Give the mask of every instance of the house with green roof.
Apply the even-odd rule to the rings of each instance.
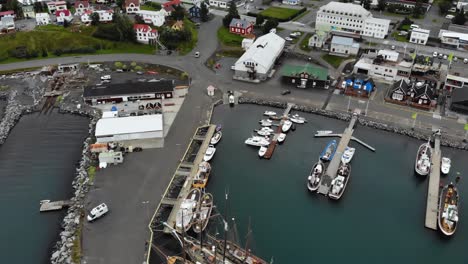
[[[292,84],[299,88],[324,88],[328,85],[329,81],[328,73],[328,69],[324,68],[308,63],[304,65],[296,65],[286,64],[282,67],[281,71],[282,79],[283,83],[288,84]]]

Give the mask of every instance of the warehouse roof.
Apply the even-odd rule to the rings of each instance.
[[[155,93],[168,92],[173,91],[174,87],[174,80],[162,80],[157,82],[142,82],[130,83],[110,84],[106,86],[94,87],[86,87],[83,93],[83,97],[97,97],[113,95],[129,95],[134,94]]]
[[[310,76],[314,76],[314,79],[321,80],[327,80],[328,74],[328,69],[316,66],[309,64],[299,66],[297,65],[290,65],[288,64],[283,66],[282,71],[282,75],[285,76],[295,76],[302,73],[306,73],[310,75]]]
[[[153,115],[133,116],[128,117],[106,118],[98,120],[96,125],[95,136],[98,137],[127,134],[148,132],[161,131],[163,130],[163,120],[161,114],[157,114]]]

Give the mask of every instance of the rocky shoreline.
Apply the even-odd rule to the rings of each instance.
[[[394,125],[368,120],[364,117],[360,116],[358,120],[360,125],[368,127],[411,137],[420,140],[427,140],[432,133],[431,131],[416,131],[412,129],[400,127]],[[351,118],[351,115],[347,113],[343,113],[321,109],[313,107],[307,106],[296,105],[291,109],[307,113],[311,113],[348,122]],[[264,100],[264,99],[242,96],[238,98],[238,104],[253,104],[286,109],[287,103],[285,102]],[[464,150],[468,150],[468,144],[465,142],[451,138],[443,134],[441,138],[441,145],[444,146]]]
[[[23,114],[30,113],[34,111],[34,105],[30,106],[24,106],[17,100],[17,96],[18,92],[15,90],[9,90],[11,91],[1,92],[0,95],[0,99],[8,101],[7,103],[3,117],[0,123],[0,145],[2,145],[6,140],[11,130],[16,124],[19,120]]]

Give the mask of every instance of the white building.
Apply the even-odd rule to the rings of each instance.
[[[76,1],[74,5],[75,9],[75,15],[82,15],[91,9],[90,5],[88,1]]]
[[[457,10],[461,10],[463,8],[465,11],[466,12],[468,11],[466,7],[467,4],[468,6],[468,0],[460,0],[462,1],[458,1],[456,6]]]
[[[311,48],[323,48],[328,38],[328,33],[323,31],[316,31],[309,39],[308,43],[308,47]]]
[[[300,5],[301,1],[299,0],[283,0],[282,2],[283,4],[292,5]]]
[[[411,30],[411,34],[410,37],[409,42],[423,45],[427,45],[426,44],[429,38],[430,32],[430,30],[429,30],[417,28]]]
[[[0,31],[4,31],[9,32],[15,30],[15,25],[14,18],[11,16],[6,16],[1,18],[0,19]]]
[[[154,26],[158,27],[162,26],[165,22],[165,18],[170,14],[163,9],[162,9],[158,11],[139,10],[136,14],[141,16],[145,22],[145,23],[154,25]]]
[[[285,44],[285,40],[281,37],[272,32],[255,39],[255,41],[236,62],[234,66],[235,72],[233,77],[234,79],[258,82],[261,80],[265,80],[274,73],[273,68],[275,61],[279,58],[283,51]]]
[[[56,11],[67,10],[67,6],[65,1],[57,1],[55,2],[47,2],[47,7],[50,14],[54,13]]]
[[[342,56],[357,55],[360,46],[359,43],[355,42],[353,38],[342,37],[338,36],[333,36],[331,43],[330,50],[330,54]]]
[[[226,10],[229,6],[229,4],[231,0],[209,0],[209,5],[212,7],[226,8]]]
[[[141,24],[134,24],[134,28],[138,43],[139,42],[145,44],[153,44],[151,43],[157,39],[158,33],[156,29],[152,29],[149,25]]]
[[[373,18],[371,13],[362,7],[362,6],[350,3],[331,2],[326,5],[322,6],[317,13],[316,22],[316,30],[328,32],[334,31],[351,34],[366,36],[383,39],[388,33],[390,22],[390,20]]]
[[[39,25],[46,25],[50,24],[51,21],[50,16],[48,13],[36,13],[36,24]]]
[[[397,52],[385,50],[381,50],[378,54],[364,54],[360,59],[354,66],[353,73],[364,74],[370,76],[368,77],[383,79],[389,81],[398,81],[402,79],[406,79],[410,77],[412,64],[413,63],[400,59]]]
[[[101,10],[93,11],[89,10],[82,14],[81,17],[81,22],[84,23],[90,23],[92,22],[92,18],[91,17],[93,13],[97,13],[99,16],[99,22],[105,23],[107,22],[111,22],[113,18],[113,10]]]
[[[160,114],[155,114],[151,115],[134,116],[113,118],[104,118],[97,121],[95,133],[97,143],[106,143],[110,142],[121,143],[126,147],[131,146],[135,147],[152,148],[161,146],[163,142],[163,137],[164,133],[163,128],[163,116]]]
[[[56,22],[59,24],[63,24],[65,21],[70,22],[73,20],[73,17],[70,11],[68,10],[57,10],[56,12],[55,10]]]

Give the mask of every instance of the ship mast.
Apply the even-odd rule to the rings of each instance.
[[[249,216],[249,221],[247,233],[246,238],[245,247],[244,252],[245,250],[245,254],[244,258],[243,263],[245,263],[248,257],[248,244],[250,236],[251,231],[250,227],[251,223],[251,219]]]
[[[224,242],[223,259],[223,263],[225,263],[226,255],[227,240],[228,222],[225,220],[224,221]],[[229,191],[228,188],[225,192],[225,218],[226,220],[227,218],[228,210],[227,203]]]
[[[185,233],[184,220],[184,210],[186,210],[182,208],[182,225],[181,223],[182,227],[182,246],[184,262],[185,263],[187,262],[186,255],[185,237]]]

